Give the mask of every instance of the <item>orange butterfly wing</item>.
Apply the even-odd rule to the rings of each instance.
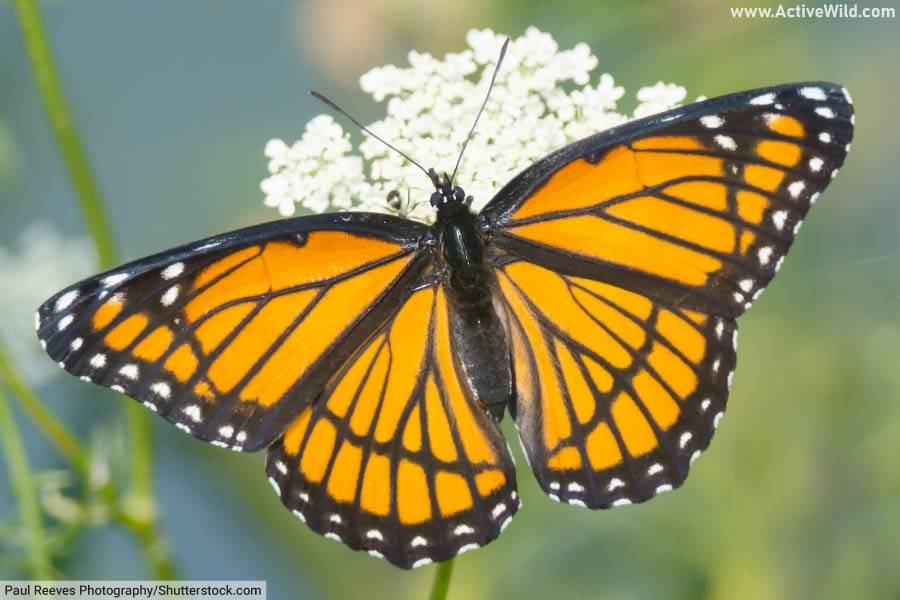
[[[267,445],[282,433],[285,423],[312,400],[333,372],[332,363],[340,364],[387,315],[395,299],[406,293],[404,283],[420,275],[425,263],[415,254],[415,236],[403,237],[394,219],[355,216],[351,219],[329,217],[271,223],[208,240],[130,264],[74,285],[48,300],[37,313],[38,335],[50,356],[78,377],[128,394],[190,434],[218,445],[251,451]]]
[[[473,397],[465,381],[449,333],[449,307],[442,284],[436,282],[413,293],[396,312],[333,378],[316,404],[306,407],[269,452],[268,474],[283,503],[315,531],[408,568],[443,560],[496,539],[518,508],[513,462],[499,429]]]
[[[515,178],[484,210],[483,218],[493,229],[492,260],[498,272],[498,291],[510,341],[517,395],[513,411],[530,464],[545,491],[554,498],[595,508],[639,502],[683,483],[691,463],[708,444],[724,410],[734,366],[737,331],[734,320],[757,299],[779,268],[808,210],[842,165],[852,136],[853,113],[846,90],[833,84],[809,83],[756,90],[701,102],[604,132],[553,153]]]
[[[547,157],[512,181],[485,210],[485,216],[502,231],[496,241],[512,255],[526,257],[557,268],[601,280],[712,315],[737,317],[759,296],[779,268],[807,212],[843,163],[852,134],[852,108],[844,89],[834,85],[814,83],[752,91],[703,102],[604,132]]]

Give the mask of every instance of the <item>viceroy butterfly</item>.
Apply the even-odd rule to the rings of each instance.
[[[496,539],[519,508],[514,462],[497,425],[507,410],[515,420],[527,459],[542,489],[553,499],[595,509],[642,502],[682,484],[694,459],[708,446],[724,410],[735,365],[737,318],[759,297],[781,265],[804,217],[845,160],[853,130],[853,111],[847,90],[829,82],[780,85],[711,99],[615,127],[560,149],[519,173],[476,215],[469,210],[470,198],[445,175],[430,171],[438,217],[433,226],[383,214],[347,213],[299,217],[226,233],[139,260],[77,283],[49,299],[36,313],[38,336],[49,355],[71,374],[129,395],[194,437],[238,451],[268,450],[268,478],[286,507],[317,532],[406,568],[447,559]]]

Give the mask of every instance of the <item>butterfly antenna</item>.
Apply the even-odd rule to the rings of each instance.
[[[422,165],[400,150],[382,138],[371,131],[352,116],[327,97],[311,89],[310,94],[315,98],[323,103],[333,110],[339,113],[347,118],[365,133],[382,143],[399,154],[412,164],[416,166],[432,179],[431,174]]]
[[[499,70],[503,61],[508,46],[511,40],[507,37],[500,51],[499,57],[492,76],[489,87],[479,111],[467,136],[462,146],[452,175],[450,179],[451,186],[461,162],[461,159],[472,136],[482,113],[490,96]]]

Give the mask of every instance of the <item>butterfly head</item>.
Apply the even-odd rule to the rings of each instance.
[[[439,177],[434,169],[429,169],[429,175],[435,187],[435,192],[431,194],[430,201],[431,205],[438,209],[439,215],[449,215],[454,214],[463,210],[467,211],[473,200],[472,196],[467,196],[464,190],[459,186],[454,186],[449,176],[445,173]]]

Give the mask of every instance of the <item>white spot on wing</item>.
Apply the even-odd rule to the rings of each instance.
[[[464,524],[459,524],[454,530],[454,534],[458,536],[470,534],[474,533],[475,531],[471,526]]]
[[[98,353],[93,356],[90,360],[90,365],[95,368],[103,368],[106,364],[106,357],[103,353]]]
[[[798,198],[806,186],[805,181],[795,181],[788,186],[788,190],[793,198]]]
[[[720,116],[716,115],[707,115],[700,118],[700,122],[704,127],[712,129],[719,128],[724,124],[724,120]]]
[[[824,164],[824,160],[819,157],[813,157],[808,162],[810,170],[814,172],[819,172]]]
[[[430,558],[426,557],[418,560],[413,563],[412,563],[411,567],[414,568],[418,568],[418,567],[427,565],[432,563],[434,561]]]
[[[160,301],[162,305],[167,307],[172,305],[178,297],[180,289],[178,285],[174,285],[166,290],[162,296],[160,297]]]
[[[136,380],[139,376],[139,369],[138,365],[134,364],[126,364],[119,369],[119,374],[127,378],[132,380]]]
[[[752,105],[764,105],[773,104],[775,97],[775,93],[767,93],[756,97],[750,100],[749,103]]]
[[[151,391],[152,391],[161,397],[165,399],[169,398],[171,394],[171,388],[167,383],[163,382],[154,382],[150,387]]]
[[[479,548],[479,545],[475,543],[467,543],[459,548],[457,552],[458,555]]]
[[[411,541],[409,546],[413,547],[427,546],[427,539],[421,536],[416,536]]]
[[[845,98],[849,104],[853,104],[853,102],[848,90],[846,87],[842,87],[842,92],[845,97]]]
[[[129,272],[123,272],[116,274],[110,275],[106,277],[102,280],[102,284],[106,287],[110,287],[122,282],[129,278]]]
[[[79,294],[78,290],[70,290],[62,295],[58,298],[55,304],[55,308],[56,312],[60,312],[66,309],[71,305],[74,300],[78,298]]]
[[[184,262],[176,262],[163,269],[160,274],[163,279],[166,280],[172,279],[182,274],[184,270]]]
[[[736,142],[732,137],[724,135],[716,135],[714,139],[718,145],[727,150],[731,151],[736,150],[737,146]]]
[[[832,119],[835,115],[834,111],[829,107],[818,107],[815,109],[815,113],[825,118]]]
[[[778,210],[780,211],[775,211],[772,215],[772,220],[778,230],[784,229],[783,228],[788,215],[787,211],[783,210]]]
[[[758,250],[758,258],[761,265],[766,265],[770,260],[773,251],[771,247],[763,247]]]
[[[799,90],[800,94],[805,97],[812,100],[823,101],[827,99],[827,97],[823,89],[816,87],[804,87]]]
[[[190,405],[182,409],[183,413],[190,418],[193,422],[200,422],[202,416],[201,409],[199,405]]]
[[[70,345],[71,350],[76,351],[81,348],[81,347],[83,343],[83,339],[80,337],[76,337],[78,338],[73,339]]]
[[[57,325],[58,330],[61,331],[65,329],[74,321],[74,317],[72,314],[68,314],[59,321]]]
[[[655,463],[649,467],[647,471],[648,475],[654,475],[663,471],[663,467],[660,463]]]
[[[830,143],[832,139],[830,133],[826,132],[821,132],[818,137],[821,142],[826,143]]]

